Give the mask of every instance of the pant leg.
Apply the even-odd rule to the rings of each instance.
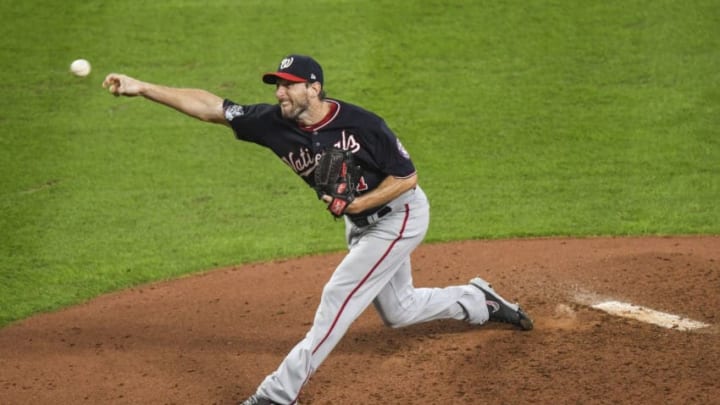
[[[410,260],[409,258],[401,266],[390,281],[383,289],[374,301],[375,307],[386,326],[397,328],[438,319],[464,319],[466,315],[463,309],[458,303],[461,297],[474,294],[480,295],[476,288],[467,286],[454,286],[443,288],[415,288],[413,284]]]
[[[390,281],[394,275],[408,260],[411,253],[423,239],[428,226],[427,203],[407,201],[402,208],[398,207],[376,224],[363,229],[352,227],[350,234],[350,251],[336,269],[324,288],[319,306],[316,312],[312,327],[303,340],[293,348],[274,373],[268,376],[259,387],[257,393],[261,396],[279,403],[294,403],[302,387],[335,347],[355,319],[367,308]]]
[[[439,319],[464,319],[466,315],[463,309],[458,303],[461,297],[469,298],[473,301],[484,298],[478,289],[467,285],[442,288],[415,288],[413,282],[410,256],[408,255],[406,260],[401,264],[390,281],[382,290],[374,301],[375,308],[386,325],[396,328]],[[424,215],[429,224],[429,204],[423,190],[418,187],[413,194],[413,200],[419,215]],[[483,304],[479,310],[485,309]]]

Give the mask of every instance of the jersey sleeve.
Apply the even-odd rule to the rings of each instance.
[[[233,130],[237,139],[262,144],[262,136],[266,131],[264,127],[266,120],[261,119],[264,115],[273,113],[273,106],[268,104],[262,104],[240,105],[228,99],[224,99],[223,106],[225,118]]]
[[[409,177],[415,174],[416,170],[408,152],[405,149],[399,139],[387,125],[384,120],[380,120],[377,130],[371,135],[375,138],[370,143],[370,152],[381,171],[389,175],[400,178],[404,178]]]

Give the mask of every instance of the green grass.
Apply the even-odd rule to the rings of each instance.
[[[111,97],[99,86],[106,72],[118,71],[168,85],[204,88],[239,102],[274,102],[272,90],[258,79],[289,52],[311,53],[324,65],[328,95],[363,105],[385,117],[412,155],[433,208],[428,242],[476,238],[546,236],[720,234],[720,7],[713,1],[508,1],[311,1],[299,8],[291,1],[64,2],[34,0],[0,5],[0,129],[0,325],[86,300],[104,292],[228,265],[344,249],[340,222],[333,221],[306,186],[265,149],[235,141],[229,129],[201,123],[144,100]],[[74,78],[67,72],[71,60],[82,57],[91,61],[94,70],[88,78]]]

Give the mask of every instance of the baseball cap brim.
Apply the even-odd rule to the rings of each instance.
[[[283,79],[293,83],[307,82],[307,80],[297,76],[288,73],[282,72],[273,72],[271,73],[267,73],[263,75],[262,79],[264,83],[269,84],[276,84],[278,79]]]

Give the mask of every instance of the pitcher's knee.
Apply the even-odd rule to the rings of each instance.
[[[400,328],[406,326],[410,323],[410,319],[405,311],[393,310],[388,310],[376,304],[376,309],[386,327],[395,328]]]

